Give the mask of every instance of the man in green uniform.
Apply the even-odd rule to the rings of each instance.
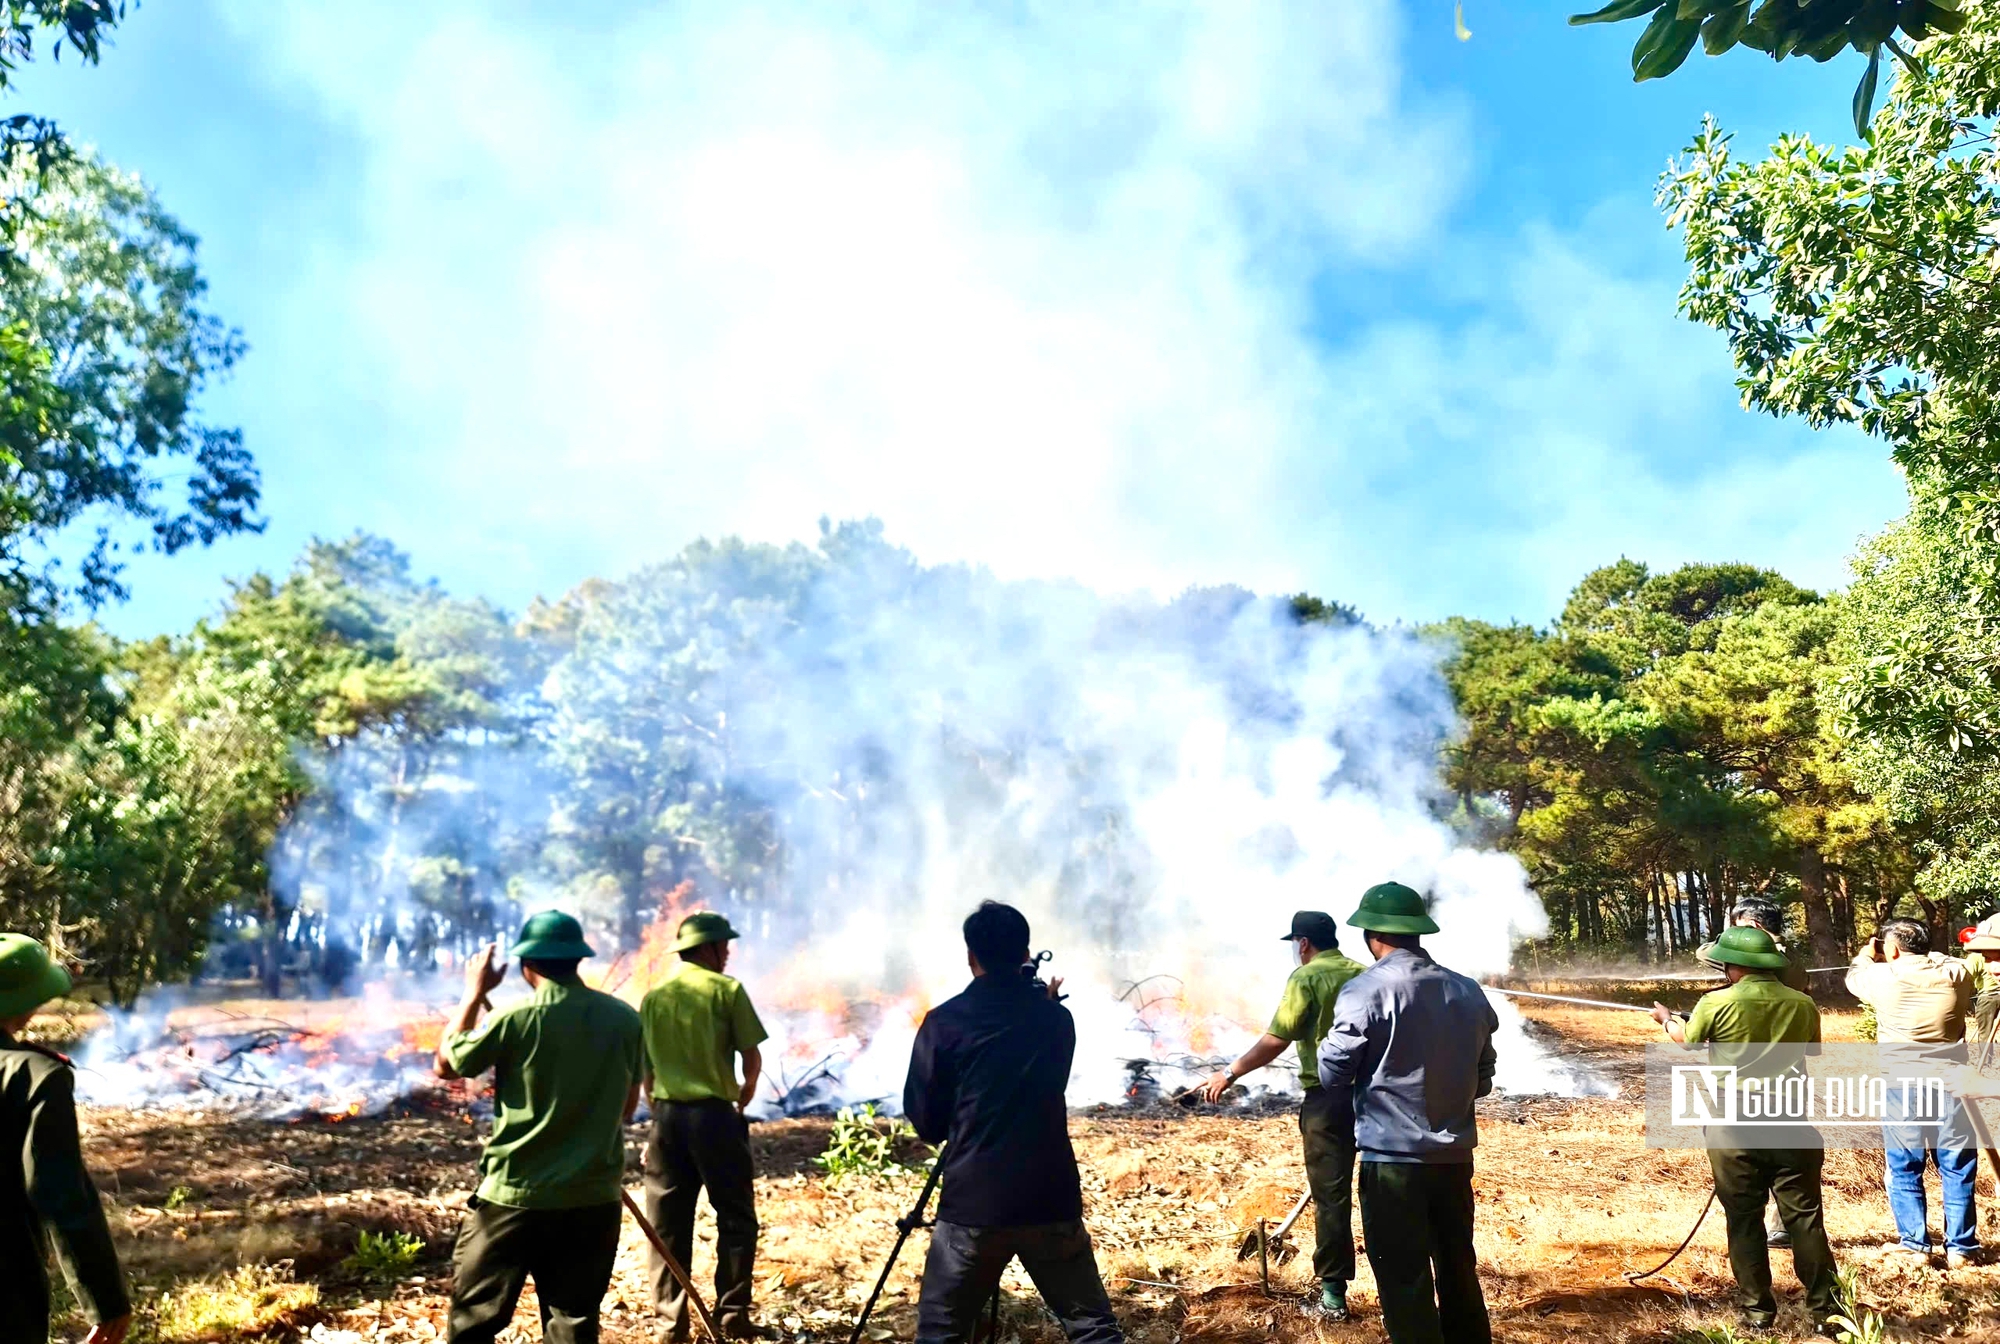
[[[1239,1078],[1270,1063],[1287,1047],[1296,1044],[1303,1095],[1299,1119],[1307,1180],[1315,1205],[1314,1269],[1321,1282],[1321,1312],[1332,1321],[1347,1320],[1346,1288],[1356,1272],[1352,1230],[1352,1180],[1355,1160],[1353,1100],[1344,1090],[1320,1087],[1317,1062],[1319,1043],[1328,1030],[1339,991],[1364,968],[1337,950],[1337,922],[1323,911],[1297,911],[1286,939],[1295,945],[1300,966],[1291,973],[1279,1006],[1265,1034],[1227,1069],[1212,1076],[1202,1090],[1207,1101],[1218,1101]]]
[[[619,1242],[624,1154],[623,1126],[638,1105],[643,1053],[639,1017],[626,1003],[583,985],[576,967],[593,954],[576,919],[551,909],[528,918],[514,949],[532,997],[495,1015],[483,1030],[475,1030],[488,996],[504,980],[505,964],[494,966],[495,945],[468,966],[464,998],[436,1051],[436,1072],[446,1080],[495,1071],[493,1127],[480,1163],[481,1180],[456,1241],[448,1339],[455,1344],[490,1344],[509,1326],[526,1280],[535,1280],[544,1339],[552,1344],[594,1344]]]
[[[1802,960],[1793,958],[1785,937],[1785,923],[1782,908],[1764,897],[1748,896],[1737,901],[1728,913],[1729,927],[1758,927],[1770,935],[1776,951],[1787,957],[1788,965],[1777,977],[1788,987],[1810,995],[1809,976]],[[1776,1248],[1790,1248],[1791,1242],[1774,1198],[1767,1207],[1765,1218],[1767,1245]],[[1697,960],[1714,971],[1723,972],[1727,968],[1713,957],[1715,942],[1698,945],[1695,953]]]
[[[1823,1150],[1806,1142],[1794,1147],[1737,1147],[1728,1130],[1709,1130],[1709,1154],[1717,1201],[1725,1213],[1730,1261],[1738,1289],[1738,1304],[1746,1326],[1767,1330],[1777,1319],[1763,1215],[1766,1199],[1774,1197],[1792,1248],[1794,1270],[1805,1288],[1807,1305],[1816,1326],[1837,1314],[1835,1261],[1824,1228],[1821,1182]],[[1726,929],[1710,951],[1711,960],[1724,966],[1730,985],[1705,995],[1684,1023],[1657,1002],[1652,1012],[1672,1040],[1689,1045],[1709,1044],[1713,1060],[1736,1064],[1740,1075],[1763,1076],[1797,1071],[1821,1039],[1820,1016],[1813,1000],[1778,979],[1789,963],[1763,929],[1745,926]],[[1744,1051],[1743,1046],[1795,1046],[1791,1051]]]
[[[50,1295],[44,1248],[52,1241],[69,1286],[94,1322],[85,1344],[120,1344],[131,1325],[130,1304],[97,1189],[88,1178],[81,1155],[70,1062],[64,1056],[18,1039],[39,1007],[70,990],[70,978],[37,940],[18,934],[0,934],[0,1339],[10,1344],[45,1344],[49,1337]]]
[[[654,1120],[644,1162],[648,1214],[678,1260],[691,1267],[696,1195],[705,1187],[717,1221],[716,1319],[724,1334],[749,1336],[754,1260],[759,1233],[745,1108],[755,1096],[761,1069],[760,1045],[768,1036],[741,982],[723,973],[737,932],[720,913],[698,912],[681,921],[675,946],[681,960],[671,975],[642,999],[646,1068]],[[653,1295],[673,1340],[686,1340],[689,1330],[685,1295],[656,1252],[652,1257]],[[742,1057],[743,1077],[737,1078],[737,1056]]]

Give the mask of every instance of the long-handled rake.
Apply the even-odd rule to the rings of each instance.
[[[712,1344],[722,1344],[722,1337],[711,1314],[698,1293],[687,1271],[643,1212],[628,1190],[621,1189],[622,1202],[656,1253],[660,1255],[670,1273],[680,1285],[702,1329]]]
[[[1267,1232],[1261,1220],[1258,1227],[1246,1233],[1237,1253],[1238,1261],[1247,1260],[1253,1256],[1277,1256],[1287,1235],[1300,1217],[1311,1198],[1311,1191],[1302,1192],[1287,1215],[1275,1230]]]

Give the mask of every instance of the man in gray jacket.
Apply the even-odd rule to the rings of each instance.
[[[1472,1162],[1477,1135],[1473,1101],[1491,1091],[1496,1059],[1492,1041],[1498,1018],[1477,982],[1438,966],[1421,947],[1420,935],[1439,931],[1416,891],[1393,881],[1369,888],[1348,924],[1362,929],[1376,964],[1349,981],[1336,1000],[1332,1025],[1320,1048],[1320,1085],[1352,1088],[1360,1172],[1358,1188],[1364,1239],[1377,1284],[1385,1330],[1394,1344],[1490,1344],[1491,1329],[1478,1276],[1473,1240]]]

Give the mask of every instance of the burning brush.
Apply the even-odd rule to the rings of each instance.
[[[463,1081],[448,1083],[433,1076],[432,1059],[440,1028],[434,1019],[350,1026],[338,1018],[319,1026],[299,1026],[274,1018],[226,1017],[189,1026],[126,1022],[104,1033],[80,1061],[79,1091],[85,1100],[98,1104],[173,1109],[224,1108],[267,1120],[341,1120],[382,1115],[398,1105],[472,1112],[479,1107],[472,1088]]]

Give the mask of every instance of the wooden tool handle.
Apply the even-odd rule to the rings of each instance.
[[[621,1200],[655,1251],[661,1256],[669,1271],[682,1288],[695,1315],[712,1344],[724,1344],[714,1320],[695,1288],[686,1269],[677,1259],[645,1215],[628,1190],[621,1189]]]
[[[1300,1195],[1294,1206],[1272,1235],[1272,1241],[1284,1238],[1302,1214],[1311,1198],[1311,1191],[1309,1189]]]

